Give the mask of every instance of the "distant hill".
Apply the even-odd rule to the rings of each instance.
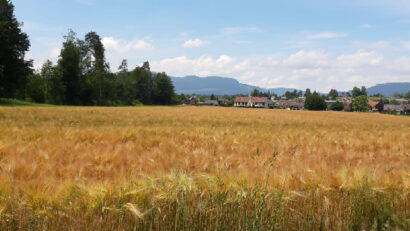
[[[393,93],[408,93],[406,92],[410,91],[410,82],[402,82],[400,83],[390,83],[378,84],[374,86],[367,89],[368,95],[373,95],[378,93],[383,95],[387,97],[391,97],[395,94]]]
[[[258,89],[260,91],[265,92],[269,91],[278,95],[283,95],[287,91],[293,91],[293,88],[264,88],[240,83],[238,80],[232,78],[215,76],[204,77],[192,76],[186,76],[184,77],[171,77],[175,87],[175,91],[179,94],[183,93],[186,94],[209,95],[213,94],[216,95],[221,95],[250,94],[254,89]],[[390,98],[395,93],[407,93],[410,89],[410,82],[403,82],[401,83],[390,83],[378,84],[367,89],[368,95],[371,95],[379,93]]]
[[[210,95],[212,94],[217,95],[227,95],[244,94],[246,95],[256,88],[257,89],[263,92],[267,92],[269,89],[271,93],[274,93],[280,95],[284,94],[287,91],[293,91],[293,88],[277,88],[267,89],[241,83],[235,79],[231,78],[214,76],[205,77],[191,76],[187,76],[183,77],[171,77],[175,87],[175,91],[180,94],[181,93],[187,94]]]

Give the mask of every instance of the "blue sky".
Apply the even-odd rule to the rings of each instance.
[[[233,77],[244,83],[253,84],[264,87],[293,87],[301,89],[309,88],[324,91],[334,88],[345,91],[356,85],[370,86],[377,83],[410,81],[410,0],[348,0],[342,1],[308,0],[255,0],[251,1],[211,0],[176,0],[172,1],[160,0],[113,0],[14,0],[17,19],[25,23],[23,29],[30,37],[32,45],[28,57],[34,59],[37,69],[46,59],[57,61],[64,35],[70,27],[82,38],[88,31],[95,31],[103,38],[107,59],[114,72],[123,58],[127,59],[131,68],[148,59],[154,71],[164,71],[173,76],[195,75],[204,76],[215,75]]]

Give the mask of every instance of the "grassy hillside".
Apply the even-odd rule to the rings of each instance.
[[[87,107],[1,107],[0,113],[0,230],[7,230],[385,230],[409,230],[410,206],[410,118],[368,113],[316,112],[208,107],[133,107],[111,108]]]

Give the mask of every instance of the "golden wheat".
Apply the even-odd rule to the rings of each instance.
[[[409,227],[410,211],[409,185],[410,181],[410,117],[362,113],[317,112],[205,107],[135,107],[113,108],[89,107],[54,107],[48,108],[22,107],[18,108],[0,108],[0,206],[2,226],[10,230],[31,228],[52,229],[140,229],[208,229],[264,229],[268,227],[291,230],[326,228],[334,230],[391,227],[404,230]]]

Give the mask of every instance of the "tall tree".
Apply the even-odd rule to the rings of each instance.
[[[76,105],[81,104],[80,96],[81,94],[81,83],[80,77],[81,71],[80,66],[81,52],[76,42],[76,34],[71,29],[66,37],[65,35],[64,37],[66,39],[63,45],[58,63],[58,68],[61,73],[62,77],[62,82],[65,88],[64,104],[72,105]]]
[[[369,110],[368,101],[367,96],[363,95],[360,95],[353,99],[352,103],[352,107],[353,111],[357,111],[364,112]]]
[[[360,88],[359,88],[355,86],[352,91],[352,97],[356,97],[361,95],[361,92]]]
[[[142,66],[143,69],[149,72],[150,72],[150,65],[148,61],[145,61]]]
[[[0,97],[13,97],[20,98],[24,97],[24,93],[27,77],[31,72],[32,61],[25,61],[25,53],[29,50],[30,44],[27,34],[23,33],[20,28],[22,24],[18,22],[14,14],[14,5],[8,0],[0,0]]]
[[[153,90],[153,97],[156,104],[171,104],[172,102],[173,97],[175,93],[173,84],[170,78],[164,73],[159,73],[154,77]]]
[[[367,96],[367,90],[365,86],[362,86],[361,89],[361,95]]]
[[[64,101],[65,88],[62,82],[60,73],[59,73],[57,68],[55,67],[51,61],[47,60],[43,65],[41,71],[41,75],[43,79],[45,82],[45,95],[46,101],[47,103],[56,104],[62,104]]]
[[[137,67],[132,71],[131,75],[135,78],[137,95],[136,96],[138,100],[144,104],[151,104],[152,102],[152,79],[151,72],[149,71],[145,68],[140,67]]]
[[[118,71],[121,73],[127,73],[128,71],[128,63],[126,59],[123,59],[119,67],[118,66]]]
[[[261,93],[258,89],[255,88],[251,93],[251,96],[254,97],[259,97]]]
[[[105,71],[105,50],[100,37],[96,32],[88,32],[85,37],[85,41],[90,52],[94,58],[93,65],[94,63],[94,67],[98,80],[98,104],[101,105],[102,103],[102,78],[103,74]]]
[[[307,97],[311,95],[311,91],[308,87],[305,92],[304,96]]]
[[[328,95],[328,97],[330,100],[334,100],[338,97],[338,93],[337,90],[333,89],[331,89]]]

